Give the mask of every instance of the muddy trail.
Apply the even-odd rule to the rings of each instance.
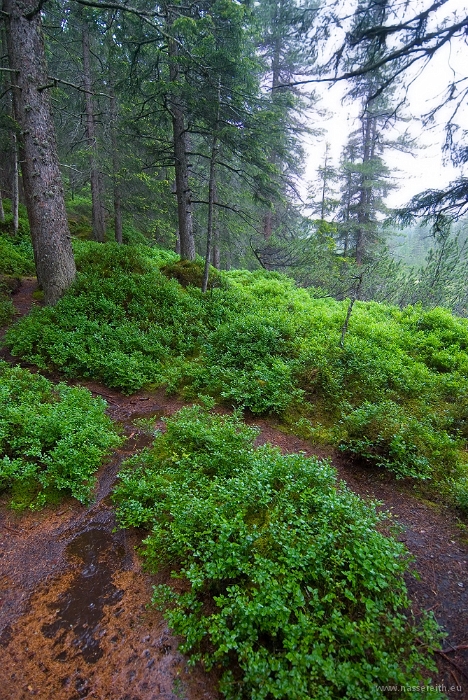
[[[143,572],[136,550],[143,536],[138,532],[117,530],[109,495],[121,462],[151,440],[133,421],[141,417],[153,418],[159,428],[161,417],[171,414],[184,404],[161,393],[138,392],[130,398],[92,382],[80,383],[107,400],[109,417],[121,423],[128,439],[99,470],[96,499],[88,508],[71,500],[39,512],[16,514],[8,508],[6,498],[0,499],[0,642],[3,674],[0,686],[0,700],[18,700],[34,697],[44,700],[77,700],[84,697],[100,700],[194,700],[219,698],[216,675],[189,666],[178,650],[178,639],[171,634],[160,613],[147,607],[153,584],[163,582],[165,573],[155,577]],[[362,467],[332,450],[319,450],[295,436],[283,433],[271,420],[246,418],[261,429],[258,442],[270,442],[286,452],[302,451],[331,459],[341,479],[365,499],[377,499],[401,527],[400,536],[414,557],[414,568],[419,578],[406,577],[416,616],[422,610],[431,610],[447,634],[442,650],[436,655],[440,673],[432,680],[449,698],[468,699],[468,538],[456,515],[442,504],[416,496],[410,483],[398,482],[382,472]],[[35,281],[29,278],[12,298],[19,316],[31,309]],[[0,349],[0,357],[14,361],[5,348]]]

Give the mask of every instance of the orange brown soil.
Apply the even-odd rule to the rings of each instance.
[[[115,531],[115,518],[108,497],[122,460],[149,443],[149,438],[134,425],[135,417],[153,417],[159,428],[161,416],[171,414],[183,405],[180,400],[166,397],[163,392],[151,393],[141,391],[129,398],[92,382],[81,383],[108,401],[108,414],[122,424],[128,440],[99,471],[95,503],[87,508],[71,500],[37,513],[14,514],[7,506],[7,498],[0,500],[0,648],[2,663],[1,700],[21,700],[32,697],[42,700],[78,700],[85,697],[100,700],[214,700],[219,698],[216,675],[189,667],[177,648],[178,640],[170,633],[160,613],[146,607],[154,583],[163,580],[143,572],[135,548],[143,537],[137,532]],[[468,543],[465,529],[454,513],[441,504],[416,497],[409,483],[399,482],[381,471],[364,468],[332,450],[320,450],[294,436],[280,431],[270,420],[247,419],[261,429],[258,442],[270,442],[286,452],[302,451],[331,459],[341,479],[364,498],[380,501],[402,528],[399,536],[413,555],[419,578],[406,577],[416,617],[421,610],[431,610],[448,634],[438,657],[439,672],[432,682],[446,688],[447,697],[468,700]],[[34,281],[25,283],[14,298],[20,315],[30,308]],[[3,348],[0,356],[13,360]]]
[[[95,502],[88,508],[70,500],[54,508],[47,508],[40,512],[17,514],[8,509],[5,497],[0,504],[0,645],[2,649],[2,680],[0,698],[12,700],[34,697],[44,700],[76,700],[87,697],[102,700],[175,700],[182,697],[212,700],[218,698],[216,677],[206,674],[201,668],[189,668],[184,657],[177,651],[178,641],[169,631],[160,613],[147,608],[153,584],[160,581],[142,571],[140,559],[135,551],[142,538],[139,532],[115,531],[116,521],[108,496],[121,462],[136,450],[149,443],[149,438],[127,421],[142,415],[141,406],[147,407],[148,415],[161,414],[163,409],[150,396],[120,397],[123,404],[113,415],[119,414],[129,439],[99,471]],[[177,407],[169,406],[170,413]]]

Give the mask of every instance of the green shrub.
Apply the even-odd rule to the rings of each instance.
[[[387,400],[377,403],[364,402],[360,407],[350,411],[341,421],[343,431],[339,447],[381,467],[385,467],[400,477],[412,477],[418,479],[428,479],[436,469],[439,477],[446,478],[458,471],[458,456],[461,445],[445,431],[435,428],[428,417],[416,419],[392,401]]]
[[[10,489],[13,495],[12,504],[17,507],[31,506],[40,508],[56,491],[64,491],[82,502],[89,500],[94,483],[93,474],[101,464],[103,457],[109,449],[118,445],[121,441],[110,421],[105,415],[105,401],[93,397],[86,389],[59,384],[55,386],[42,376],[16,367],[12,367],[2,361],[0,365],[0,489]]]
[[[466,515],[468,515],[468,477],[465,476],[457,480],[453,480],[451,484],[451,488],[453,499],[455,503],[462,512]]]
[[[15,311],[13,304],[9,298],[1,292],[1,287],[0,290],[0,326],[6,325],[13,318]]]
[[[213,416],[199,407],[186,408],[167,421],[167,432],[156,437],[153,447],[124,464],[115,493],[119,520],[122,526],[144,526],[149,532],[144,542],[143,555],[150,572],[171,564],[176,579],[186,579],[188,586],[156,585],[152,602],[164,612],[173,630],[185,639],[180,649],[209,669],[220,666],[223,670],[220,688],[227,698],[265,700],[272,698],[336,700],[341,699],[369,700],[384,697],[377,686],[391,684],[422,685],[426,668],[435,668],[427,653],[440,643],[435,624],[429,616],[417,625],[411,617],[403,576],[408,564],[404,545],[379,533],[376,528],[382,516],[337,482],[330,464],[298,455],[283,455],[271,446],[253,447],[255,432],[232,417]],[[420,697],[409,690],[404,697]]]
[[[30,230],[26,207],[19,203],[18,212],[18,229],[15,234],[14,227],[13,216],[11,208],[11,199],[3,199],[3,204],[5,216],[4,222],[0,222],[0,236],[10,238],[15,244],[21,241],[28,241],[30,237],[29,234]]]
[[[10,297],[13,292],[18,290],[21,285],[20,278],[7,275],[0,274],[0,327],[8,324],[15,315],[15,309]]]
[[[129,224],[124,224],[122,232],[122,239],[124,244],[129,245],[148,245],[148,240],[144,234],[133,226]]]
[[[176,279],[183,287],[192,286],[201,288],[204,271],[204,263],[201,261],[191,261],[183,259],[171,262],[161,267],[161,272],[167,277],[171,279]],[[222,276],[216,269],[210,266],[208,282],[208,288],[212,288],[226,286]]]
[[[143,274],[151,271],[155,268],[148,256],[144,247],[140,246],[123,246],[116,243],[97,244],[91,241],[74,241],[74,252],[77,269],[81,272],[90,273],[106,278],[112,277],[114,273],[125,272],[131,274]]]
[[[32,252],[32,247],[26,244],[16,245],[9,238],[0,238],[0,274],[17,275],[25,275],[34,273],[34,262]]]
[[[295,384],[293,376],[293,363],[287,356],[294,351],[291,341],[291,330],[281,317],[277,315],[267,321],[259,314],[246,314],[218,326],[210,335],[204,348],[206,359],[206,367],[205,380],[208,387],[224,399],[259,414],[273,411],[280,413],[294,400],[299,400],[303,393]]]
[[[69,376],[93,377],[129,393],[151,383],[160,384],[164,379],[162,372],[162,361],[169,362],[170,356],[192,351],[202,326],[202,316],[198,301],[184,293],[176,282],[167,280],[158,272],[157,265],[152,256],[145,256],[142,251],[112,244],[101,245],[80,243],[77,261],[81,271],[74,286],[53,308],[35,309],[8,332],[6,339],[13,353],[28,357],[41,368],[57,368]]]
[[[81,196],[76,195],[71,199],[67,200],[66,205],[67,215],[70,232],[74,238],[83,239],[91,239],[93,234],[92,225],[92,204],[91,197]]]
[[[441,308],[426,312],[417,307],[398,308],[372,302],[356,302],[342,348],[340,338],[348,303],[314,298],[311,291],[296,288],[293,281],[277,273],[238,271],[222,274],[223,284],[204,296],[199,288],[201,264],[177,262],[176,254],[153,247],[74,241],[79,274],[75,284],[53,309],[37,309],[9,330],[5,340],[13,352],[44,368],[58,369],[68,376],[92,377],[129,394],[143,386],[164,385],[191,398],[207,393],[223,403],[246,408],[255,413],[287,413],[290,426],[294,415],[321,423],[324,429],[314,433],[316,440],[328,438],[338,423],[337,437],[350,450],[401,475],[449,479],[461,469],[462,453],[468,437],[468,320],[455,318]],[[160,273],[160,269],[184,273],[184,286]]]

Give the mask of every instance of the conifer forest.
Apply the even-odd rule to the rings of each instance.
[[[468,700],[468,7],[464,0],[162,0],[0,0],[0,596],[1,700],[327,700]]]

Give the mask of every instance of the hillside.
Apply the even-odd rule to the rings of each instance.
[[[215,631],[209,617],[197,613],[197,590],[222,604],[235,581],[242,601],[253,583],[277,587],[271,564],[282,560],[280,541],[292,557],[313,556],[312,541],[332,537],[334,555],[321,545],[326,583],[314,583],[300,566],[286,586],[297,586],[295,597],[317,587],[331,602],[329,628],[330,661],[310,662],[301,670],[307,642],[299,640],[297,662],[287,656],[298,674],[295,691],[288,680],[281,691],[279,667],[270,668],[256,691],[263,648],[240,636],[229,654],[219,646],[219,664],[235,671],[234,677],[224,675],[220,688],[230,698],[242,672],[248,698],[271,684],[280,697],[309,697],[312,692],[299,684],[312,673],[324,674],[331,697],[362,697],[388,697],[375,686],[396,683],[422,684],[425,663],[421,640],[436,649],[439,643],[423,610],[432,609],[449,634],[449,644],[460,648],[454,656],[445,642],[439,679],[464,679],[463,599],[466,549],[456,530],[456,516],[466,508],[466,382],[468,323],[439,308],[432,311],[355,302],[344,337],[342,331],[349,303],[314,298],[314,290],[298,289],[290,279],[274,273],[238,271],[215,274],[206,296],[198,290],[202,270],[196,263],[181,265],[173,254],[159,249],[76,242],[75,252],[79,271],[77,282],[55,307],[43,307],[38,299],[32,311],[6,330],[4,356],[38,368],[50,378],[78,382],[109,400],[108,415],[122,421],[125,433],[132,438],[119,459],[98,472],[98,500],[94,506],[72,506],[71,494],[86,503],[86,494],[69,483],[45,484],[42,446],[35,458],[37,478],[20,464],[3,472],[5,495],[21,508],[49,503],[42,515],[4,515],[3,523],[13,528],[14,551],[28,552],[20,526],[36,517],[42,539],[46,531],[57,544],[66,532],[52,579],[58,586],[41,588],[48,575],[42,567],[34,577],[24,571],[21,584],[27,598],[39,586],[27,629],[45,630],[51,619],[38,611],[54,598],[70,605],[88,555],[70,559],[74,541],[86,532],[109,532],[115,522],[110,504],[101,500],[109,491],[123,457],[137,454],[121,471],[116,492],[119,524],[159,531],[159,545],[146,538],[147,565],[172,601],[166,612],[171,626],[189,640],[181,648],[211,668],[208,659],[192,640],[209,632],[214,649],[228,632]],[[218,517],[241,528],[227,539],[259,537],[265,552],[260,560],[254,548],[236,574],[226,550],[212,548],[219,535]],[[404,528],[398,538],[415,554],[422,581],[416,583],[407,572],[405,549],[392,535],[391,519],[380,524],[368,497],[383,499]],[[104,579],[120,584],[102,595],[111,609],[126,592],[115,544],[103,544]],[[340,637],[349,635],[359,619],[374,655],[364,679],[359,637],[348,657],[339,659]],[[269,652],[269,636],[297,634],[276,610],[277,633],[263,626],[252,607],[248,625]],[[168,554],[191,584],[193,602],[182,598],[175,608],[166,558]],[[358,598],[392,622],[390,631],[370,625]],[[163,504],[170,494],[164,480],[175,481],[170,511],[182,530],[166,529]],[[81,622],[75,623],[77,658],[86,658],[87,639],[79,634]],[[115,626],[110,610],[93,622],[95,632]],[[259,497],[254,487],[259,479],[273,499],[252,510]],[[150,451],[139,454],[142,444],[149,444],[162,411],[167,416]],[[212,523],[214,530],[202,547],[197,522]],[[351,490],[338,487],[333,470],[324,459],[328,454]],[[36,439],[44,440],[34,413],[35,397],[28,398]],[[309,625],[324,614],[301,602]],[[188,697],[197,698],[191,671],[183,676]],[[22,620],[23,607],[12,602],[10,625]],[[171,417],[175,407],[194,402],[204,406]],[[293,456],[284,459],[272,448],[257,447],[265,439]],[[68,500],[57,521],[55,502],[62,491]],[[317,509],[324,509],[313,533],[306,524]],[[390,662],[398,618],[400,652]],[[404,573],[416,618],[407,613]],[[248,623],[235,617],[225,622],[232,631]],[[336,498],[336,524],[325,515]],[[137,560],[132,557],[131,576],[135,583],[139,577]],[[346,533],[347,547],[338,558],[338,540]],[[342,608],[340,589],[355,602]],[[18,572],[30,560],[14,557]],[[260,439],[244,425],[259,425]],[[11,414],[3,415],[4,425],[13,426]],[[133,596],[130,608],[146,603]],[[312,485],[313,500],[308,503],[305,495]],[[179,397],[176,403],[164,398],[168,393]],[[96,665],[98,684],[106,681]],[[384,597],[386,588],[402,594]],[[32,660],[28,674],[37,681]],[[187,521],[187,502],[195,520]],[[71,476],[82,484],[83,471]],[[383,577],[376,589],[371,577]],[[122,636],[119,655],[127,648]],[[98,455],[90,476],[103,458]],[[234,495],[240,488],[243,506]],[[84,410],[84,396],[75,412]],[[352,579],[349,562],[356,561]],[[389,675],[390,663],[399,667]],[[166,608],[164,595],[157,605]],[[447,561],[454,562],[447,576]]]

